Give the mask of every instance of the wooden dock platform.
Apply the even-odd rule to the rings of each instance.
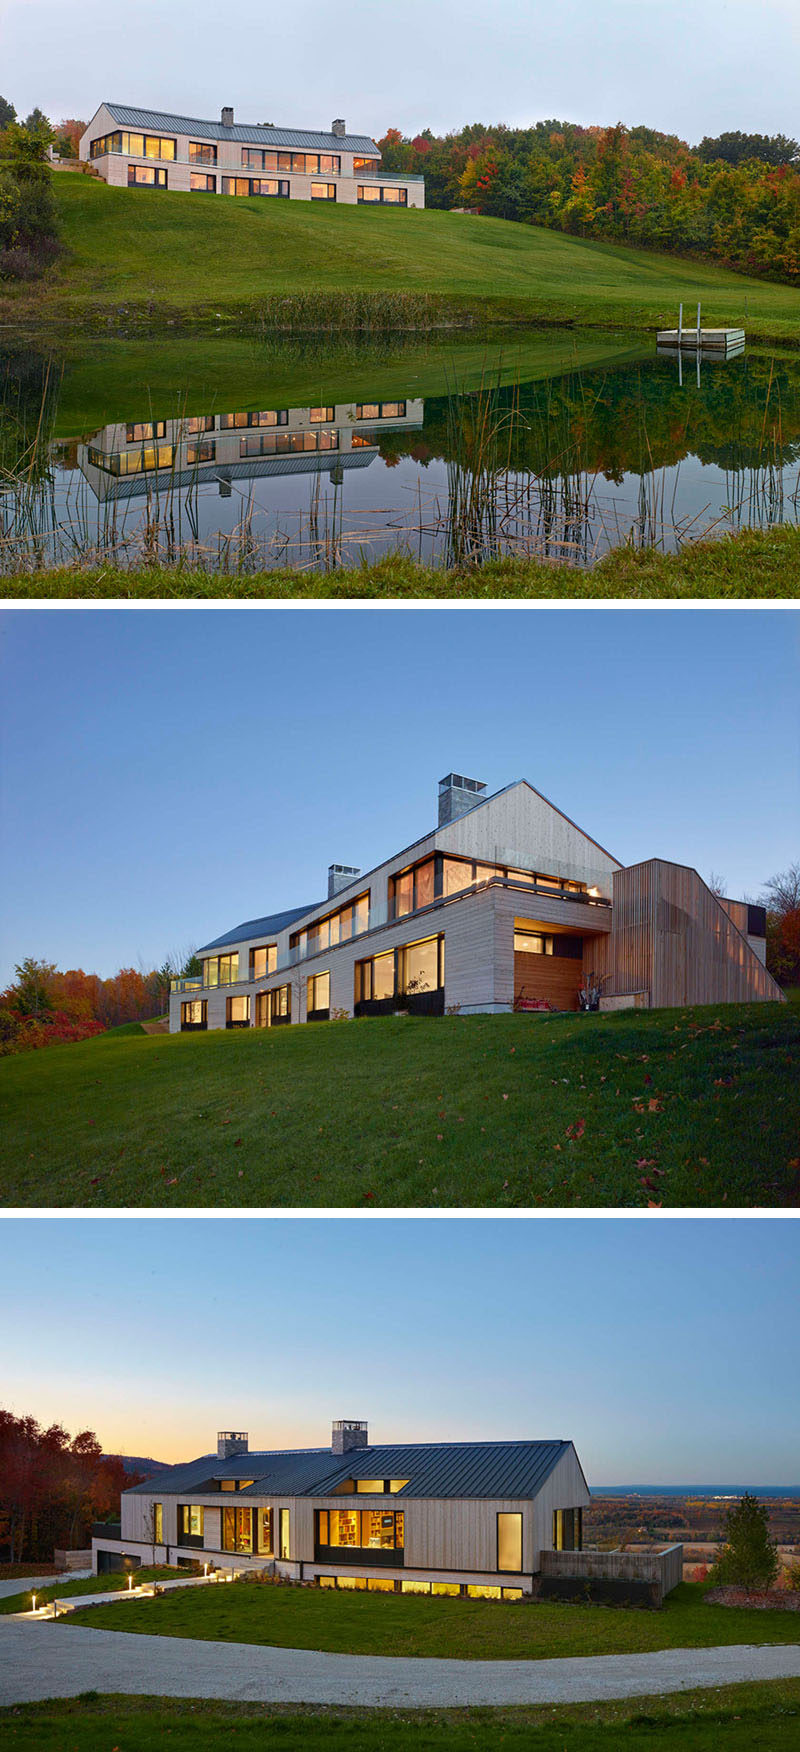
[[[681,329],[671,329],[657,332],[657,344],[659,348],[663,347],[690,351],[694,352],[698,350],[698,337],[700,352],[728,354],[733,351],[740,351],[745,345],[745,330],[737,328],[700,328],[688,326]]]

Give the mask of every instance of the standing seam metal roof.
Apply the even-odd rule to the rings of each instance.
[[[210,951],[227,945],[279,934],[285,928],[323,903],[319,902],[311,905],[292,909],[262,918],[247,921],[225,934],[198,949],[197,954],[201,955]]]
[[[198,1460],[163,1470],[132,1490],[152,1495],[154,1488],[176,1493],[210,1486],[214,1479],[253,1479],[253,1483],[236,1495],[258,1497],[275,1493],[312,1496],[330,1495],[347,1479],[408,1478],[408,1483],[396,1494],[398,1498],[464,1498],[525,1499],[534,1497],[572,1443],[562,1439],[537,1441],[383,1445],[357,1449],[339,1458],[328,1449],[241,1454],[222,1461],[214,1455],[201,1456]]]
[[[290,129],[254,124],[235,124],[227,128],[219,122],[123,106],[106,102],[103,106],[120,126],[138,129],[158,129],[220,141],[316,151],[346,151],[381,158],[380,149],[371,137],[346,134],[342,136],[329,131]]]

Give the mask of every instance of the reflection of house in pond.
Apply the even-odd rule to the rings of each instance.
[[[379,401],[300,408],[246,410],[107,425],[78,449],[78,465],[99,500],[136,497],[160,488],[182,488],[215,481],[222,495],[230,494],[232,481],[265,476],[328,471],[336,482],[345,470],[367,467],[378,453],[380,433],[387,429],[420,429],[423,423],[422,399]]]

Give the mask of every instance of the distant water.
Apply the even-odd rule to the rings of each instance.
[[[738,1499],[747,1492],[761,1499],[766,1498],[785,1500],[800,1498],[800,1484],[795,1487],[751,1484],[738,1486],[726,1485],[696,1485],[692,1484],[632,1485],[622,1486],[592,1486],[592,1495],[597,1498],[606,1497],[629,1497],[634,1496],[659,1498]]]

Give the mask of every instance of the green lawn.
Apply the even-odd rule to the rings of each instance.
[[[60,1600],[87,1594],[119,1591],[127,1587],[127,1574],[119,1572],[87,1577],[82,1577],[35,1589],[37,1607],[56,1599]],[[134,1572],[135,1583],[148,1581],[185,1578],[187,1572],[183,1569],[163,1566],[149,1567],[143,1566]],[[30,1588],[21,1594],[0,1598],[0,1615],[9,1615],[31,1610],[31,1592]]]
[[[790,1612],[765,1612],[706,1605],[699,1585],[682,1583],[657,1611],[629,1608],[605,1609],[587,1605],[501,1602],[277,1587],[243,1582],[176,1593],[123,1605],[95,1606],[70,1615],[69,1623],[110,1630],[366,1655],[504,1660],[560,1658],[736,1644],[800,1643],[800,1615]]]
[[[690,546],[674,557],[624,548],[613,551],[592,571],[534,561],[510,560],[491,562],[467,571],[429,569],[403,557],[390,557],[374,563],[328,572],[308,572],[284,568],[250,574],[199,571],[178,566],[81,566],[17,574],[0,579],[0,598],[222,598],[339,599],[376,597],[422,599],[675,598],[771,598],[800,596],[800,529],[786,526],[769,532],[747,531],[736,537]]]
[[[799,1205],[798,1154],[800,1007],[795,1003],[627,1013],[607,1016],[491,1016],[363,1020],[280,1029],[127,1037],[108,1036],[4,1059],[0,1064],[2,1201],[7,1205],[144,1206],[644,1206]]]
[[[164,1752],[165,1743],[176,1752],[215,1752],[224,1741],[242,1752],[305,1752],[316,1745],[337,1752],[432,1752],[486,1752],[498,1746],[505,1752],[617,1752],[621,1745],[628,1752],[720,1752],[796,1752],[800,1711],[800,1681],[781,1681],[575,1706],[429,1711],[284,1708],[263,1705],[96,1695],[0,1710],[0,1734],[13,1752]]]
[[[413,326],[431,326],[458,313],[482,319],[587,322],[638,330],[675,323],[678,303],[702,299],[705,324],[745,326],[750,337],[800,341],[800,291],[736,275],[720,267],[562,235],[500,220],[434,211],[403,211],[268,200],[198,199],[159,191],[112,189],[96,179],[74,175],[54,178],[66,255],[43,286],[3,286],[0,321],[128,324],[202,321],[251,325],[271,298],[301,295],[293,317],[315,327],[313,316],[358,324],[358,308],[342,316],[342,297],[360,303],[368,292],[415,300],[397,317]],[[318,301],[322,293],[335,295],[324,313]]]

